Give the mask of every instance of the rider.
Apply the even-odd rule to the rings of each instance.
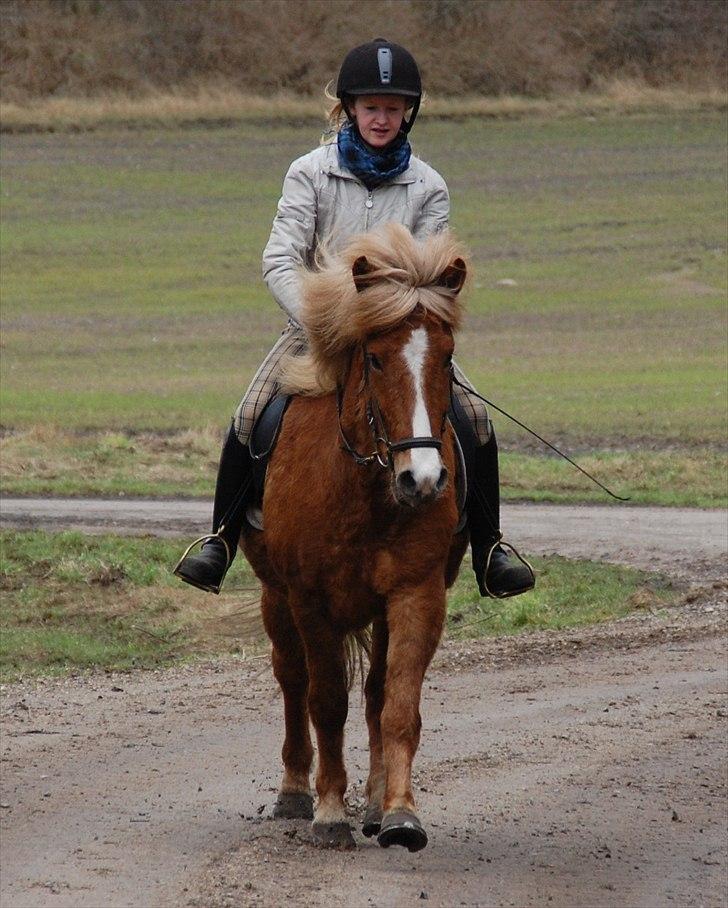
[[[441,231],[448,225],[449,199],[446,183],[435,170],[412,154],[408,138],[419,109],[422,92],[419,69],[410,52],[400,46],[379,37],[350,51],[343,61],[337,81],[337,102],[329,116],[334,138],[294,162],[287,172],[271,234],[263,255],[263,277],[274,298],[289,317],[288,325],[258,370],[236,412],[222,451],[213,510],[213,534],[207,537],[199,554],[185,553],[175,571],[182,580],[216,594],[235,555],[244,519],[244,501],[251,479],[250,437],[257,417],[277,391],[276,372],[283,357],[304,351],[307,339],[299,323],[301,303],[298,275],[299,266],[312,263],[317,244],[325,238],[329,247],[339,248],[351,237],[388,221],[403,223],[417,238]],[[456,365],[453,406],[459,437],[472,475],[467,506],[473,564],[481,595],[510,596],[525,592],[535,586],[531,569],[511,558],[500,544],[498,449],[488,412]]]

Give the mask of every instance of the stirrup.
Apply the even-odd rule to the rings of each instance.
[[[223,525],[217,532],[203,535],[195,540],[188,546],[175,566],[172,573],[177,576],[185,582],[194,587],[206,592],[210,592],[219,595],[221,586],[224,580],[232,561],[229,544],[221,534],[225,527]],[[227,563],[219,585],[211,584],[208,585],[199,583],[182,574],[180,567],[191,551],[197,545],[213,539],[216,539],[222,542],[225,548]]]
[[[496,540],[489,549],[484,571],[483,576],[483,585],[488,596],[495,599],[503,599],[522,594],[535,586],[535,573],[532,566],[517,550],[513,545],[504,541],[502,534],[499,530]],[[494,550],[497,546],[505,547],[511,550],[521,563],[527,567],[531,575],[532,586],[527,589],[516,590],[512,592],[508,592],[496,594],[491,591],[487,584],[487,575]]]

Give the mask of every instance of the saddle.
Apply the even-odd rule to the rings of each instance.
[[[280,394],[273,397],[263,410],[255,423],[249,444],[249,448],[252,461],[252,493],[246,511],[246,520],[256,529],[263,530],[262,511],[262,503],[268,464],[279,437],[285,413],[291,399],[291,395]],[[467,521],[465,505],[472,467],[468,468],[469,460],[465,453],[472,448],[474,433],[461,407],[453,396],[448,414],[448,418],[455,431],[457,465],[456,486],[459,518],[455,533],[461,532]]]

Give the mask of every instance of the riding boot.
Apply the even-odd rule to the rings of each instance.
[[[511,558],[501,544],[500,519],[500,502],[498,450],[495,434],[491,430],[491,436],[487,444],[476,447],[474,454],[473,487],[468,497],[467,510],[473,567],[481,595],[496,598],[511,597],[531,590],[535,585],[535,578],[530,566],[522,561]]]
[[[252,464],[248,446],[239,442],[233,426],[231,426],[222,449],[219,466],[214,500],[212,534],[201,538],[204,540],[200,553],[193,555],[188,554],[195,543],[186,550],[173,572],[184,581],[202,590],[218,594],[225,576],[236,555],[245,514],[245,507],[252,479]]]
[[[496,598],[503,598],[518,595],[532,589],[535,584],[535,578],[531,569],[526,563],[510,557],[500,542],[502,535],[500,531],[500,499],[498,449],[492,422],[489,441],[481,445],[468,417],[457,399],[452,396],[450,417],[457,434],[465,460],[469,486],[466,504],[473,567],[481,595]]]

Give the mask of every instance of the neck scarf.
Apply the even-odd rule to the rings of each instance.
[[[406,135],[402,133],[384,149],[376,150],[368,147],[353,124],[349,124],[340,130],[337,137],[338,156],[340,165],[346,168],[370,190],[396,177],[408,168],[411,154],[411,147]]]

